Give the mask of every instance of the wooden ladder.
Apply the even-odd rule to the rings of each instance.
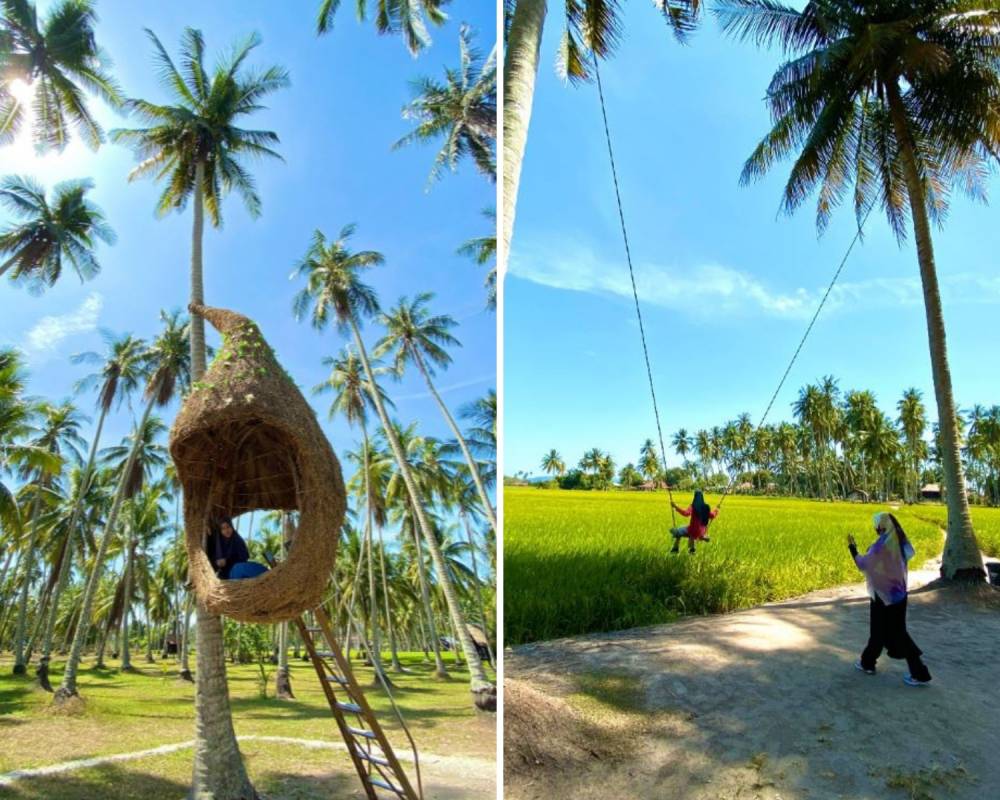
[[[421,800],[409,780],[356,680],[352,670],[334,636],[330,617],[322,607],[313,612],[319,627],[309,627],[302,617],[294,620],[324,691],[327,700],[369,800],[379,800],[384,797]],[[318,651],[313,637],[313,633],[320,633],[327,642],[329,651]],[[354,724],[348,722],[347,716],[353,716]]]

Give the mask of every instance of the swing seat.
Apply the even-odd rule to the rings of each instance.
[[[183,490],[185,532],[191,582],[198,601],[211,613],[250,623],[274,623],[292,620],[321,603],[335,562],[338,541],[346,507],[346,496],[339,463],[309,404],[278,362],[254,322],[232,311],[195,305],[189,309],[207,320],[223,335],[223,345],[208,370],[186,398],[170,432],[170,452]],[[259,576],[224,582],[217,577],[203,546],[211,522],[259,509],[274,509],[300,512],[295,547],[291,548],[287,558]]]

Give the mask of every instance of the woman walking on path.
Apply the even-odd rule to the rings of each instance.
[[[906,624],[908,561],[914,556],[914,550],[898,521],[891,513],[879,513],[873,517],[878,538],[864,555],[860,555],[853,535],[848,534],[848,546],[857,567],[865,574],[870,603],[870,636],[867,645],[855,665],[856,669],[870,675],[876,673],[876,662],[885,648],[890,658],[906,660],[910,671],[904,676],[904,682],[911,686],[927,686],[931,680],[929,670],[921,659],[922,652],[908,634]]]

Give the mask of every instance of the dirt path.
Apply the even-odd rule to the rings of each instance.
[[[674,624],[525,645],[505,652],[505,796],[514,799],[665,798],[671,800],[878,800],[983,800],[1000,797],[1000,594],[987,588],[973,595],[927,585],[938,576],[936,564],[910,575],[909,627],[935,677],[931,688],[914,689],[901,683],[906,663],[881,658],[878,676],[865,676],[851,667],[867,637],[867,598],[862,584],[815,592],[795,599],[725,615],[687,619]]]
[[[492,800],[496,795],[496,766],[492,760],[471,757],[449,756],[421,753],[420,758],[426,800],[438,798],[468,798],[472,800]],[[70,761],[43,767],[21,770],[0,774],[0,787],[5,787],[34,778],[44,778],[108,764],[132,761],[168,754],[193,747],[194,742],[190,740],[165,745],[145,750]],[[237,737],[242,742],[259,742],[299,746],[311,749],[331,750],[346,753],[346,746],[338,742],[275,736],[246,735]],[[412,762],[412,754],[403,751],[396,753],[405,765]]]

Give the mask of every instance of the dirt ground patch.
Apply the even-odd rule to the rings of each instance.
[[[914,689],[902,683],[906,663],[881,658],[876,676],[866,676],[852,666],[867,637],[867,598],[862,584],[820,591],[798,598],[726,615],[686,619],[673,624],[544,642],[515,648],[505,653],[505,796],[512,800],[624,798],[666,798],[687,800],[975,800],[1000,796],[1000,697],[996,690],[1000,674],[1000,591],[987,587],[969,593],[936,585],[934,565],[911,575],[909,626],[935,678],[931,687]],[[606,690],[611,679],[629,688],[625,693]]]

